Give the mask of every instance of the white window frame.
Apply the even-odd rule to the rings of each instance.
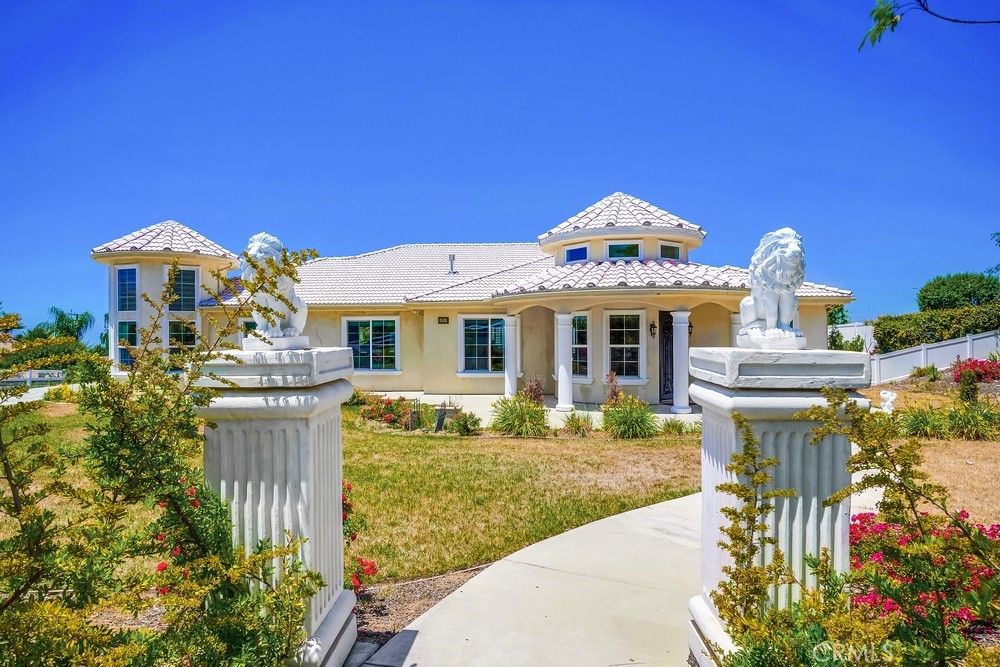
[[[571,317],[585,317],[587,321],[587,346],[571,345],[571,351],[573,347],[586,347],[587,351],[588,362],[587,367],[588,371],[587,375],[581,375],[571,374],[571,379],[574,384],[592,384],[593,380],[594,359],[593,356],[593,319],[591,311],[575,311],[571,313]],[[558,323],[554,315],[554,339],[553,350],[558,351]],[[554,380],[558,380],[555,368],[551,378]],[[558,359],[555,358],[556,366],[558,365]],[[572,353],[571,355],[571,369],[572,367]]]
[[[466,377],[503,377],[506,371],[491,371],[465,370],[464,332],[466,319],[499,319],[504,320],[511,316],[501,313],[475,314],[460,313],[457,317],[457,330],[456,334],[457,348],[457,370],[456,375]],[[521,347],[521,315],[514,315],[517,333],[515,344],[515,356],[518,378],[523,377]],[[506,339],[506,320],[505,323],[505,356],[506,354],[506,346],[510,343]]]
[[[133,323],[136,328],[136,341],[131,345],[138,347],[139,335],[138,319],[119,319],[115,321],[114,332],[114,343],[115,350],[114,363],[115,367],[122,368],[121,363],[121,353],[124,348],[120,344],[122,338],[119,334],[119,326],[123,323]],[[125,312],[133,312],[131,311],[122,311]]]
[[[108,310],[117,313],[135,313],[137,319],[140,308],[141,299],[140,278],[140,268],[138,264],[128,264],[124,265],[116,265],[112,267],[113,271],[113,285],[112,287],[114,308]],[[136,277],[136,293],[135,291],[136,307],[132,310],[119,310],[118,285],[119,287],[118,274],[119,270],[135,269]]]
[[[248,323],[255,323],[255,320],[251,318],[241,318],[239,321],[239,328],[237,332],[237,344],[242,348],[244,340],[245,340],[249,337],[246,331],[245,325]]]
[[[583,262],[589,261],[590,250],[589,243],[578,244],[564,247],[563,252],[565,264]],[[569,251],[582,248],[586,250],[586,255],[583,259],[569,260],[567,256]]]
[[[670,260],[675,258],[664,258],[662,255],[662,250],[664,246],[676,248],[678,256],[674,261],[683,261],[684,254],[683,251],[683,245],[678,243],[660,240],[658,243],[658,260]]]
[[[198,309],[201,290],[201,270],[200,266],[184,265],[178,265],[178,270],[193,270],[195,274],[195,310],[191,311],[170,310],[169,306],[165,306],[163,322],[161,328],[161,336],[163,343],[164,354],[169,354],[170,345],[169,328],[170,321],[183,318],[191,320],[194,324],[195,330],[199,337],[202,333],[201,315]],[[166,285],[169,277],[170,264],[164,264],[162,268],[162,280],[161,285]]]
[[[354,369],[354,375],[367,375],[390,376],[400,375],[403,369],[402,362],[401,334],[400,319],[399,315],[358,315],[342,316],[341,321],[342,346],[348,347],[348,323],[353,322],[390,321],[394,322],[395,332],[395,369]]]
[[[646,385],[650,380],[645,374],[647,370],[647,339],[644,333],[646,329],[646,310],[605,310],[603,316],[603,325],[604,379],[610,371],[610,317],[614,315],[639,315],[639,376],[618,376],[618,383],[623,386],[632,385]]]
[[[644,247],[642,239],[617,239],[615,240],[605,240],[604,254],[607,261],[611,262],[624,261],[644,261]],[[614,245],[638,245],[638,256],[633,258],[610,258],[610,247]]]
[[[194,310],[187,311],[185,310],[170,310],[169,305],[166,307],[167,313],[179,313],[184,314],[197,312],[200,300],[201,292],[201,267],[197,266],[182,265],[178,265],[178,270],[194,271],[195,275],[195,289]],[[163,267],[163,276],[162,285],[166,285],[169,277],[170,265],[166,263]]]

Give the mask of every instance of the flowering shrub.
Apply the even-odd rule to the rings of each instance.
[[[357,539],[359,530],[363,529],[365,525],[364,519],[354,512],[354,505],[350,498],[353,487],[348,481],[342,482],[343,530],[345,549],[345,579],[359,596],[363,594],[370,579],[379,572],[375,561],[356,557],[353,563],[346,557],[346,552]]]
[[[64,384],[59,384],[47,390],[44,395],[44,401],[61,402],[77,403],[79,399],[79,392]]]
[[[481,419],[473,413],[459,409],[452,419],[446,423],[446,430],[456,433],[461,436],[470,436],[479,434],[481,427]]]
[[[961,381],[961,375],[963,371],[972,371],[977,382],[992,382],[1000,380],[1000,362],[987,360],[971,359],[954,363],[950,369],[953,381],[957,383]]]
[[[410,421],[413,407],[412,403],[401,397],[394,400],[387,398],[374,397],[371,401],[361,409],[360,416],[364,419],[394,428],[408,428]]]

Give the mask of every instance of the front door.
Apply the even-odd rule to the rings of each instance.
[[[667,311],[660,311],[658,326],[659,330],[660,386],[660,398],[662,404],[673,404],[673,325],[671,313]]]

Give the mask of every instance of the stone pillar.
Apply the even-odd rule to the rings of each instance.
[[[512,396],[517,393],[517,378],[518,370],[517,355],[518,333],[517,321],[516,316],[504,316],[504,390],[505,396]]]
[[[737,343],[737,338],[742,327],[741,318],[739,312],[734,314],[730,314],[730,346],[736,347]]]
[[[556,313],[557,326],[556,347],[557,403],[556,411],[567,412],[573,410],[572,353],[572,314],[566,313]]]
[[[208,364],[204,370],[234,381],[235,389],[206,377],[201,384],[221,388],[221,396],[200,413],[217,427],[205,429],[205,474],[208,485],[230,503],[234,543],[244,545],[248,552],[266,537],[276,546],[285,543],[285,531],[308,539],[299,552],[305,566],[322,574],[327,585],[318,592],[307,608],[304,621],[308,640],[300,651],[298,664],[341,666],[358,635],[354,614],[355,594],[343,588],[344,556],[341,495],[342,471],[341,403],[351,395],[352,353],[348,348],[316,348],[297,350],[232,352],[243,364],[221,359]]]
[[[702,463],[701,594],[688,603],[692,618],[688,645],[702,667],[715,664],[707,647],[710,641],[727,651],[734,647],[709,596],[722,578],[722,567],[732,561],[717,545],[726,521],[719,508],[737,505],[734,497],[715,491],[717,485],[734,477],[724,469],[733,453],[742,447],[742,436],[732,420],[735,412],[749,419],[761,444],[763,457],[777,457],[781,464],[771,471],[774,488],[795,488],[798,497],[774,499],[775,509],[769,518],[769,533],[776,537],[790,567],[802,581],[809,581],[803,557],[828,547],[838,570],[849,568],[849,536],[850,500],[828,508],[822,502],[852,481],[845,468],[852,447],[845,437],[829,437],[817,445],[809,444],[814,423],[792,419],[797,412],[826,403],[819,390],[824,387],[853,389],[870,386],[869,356],[865,353],[821,350],[759,350],[743,348],[693,348],[690,355],[691,375],[695,378],[690,394],[703,408]],[[787,586],[772,592],[772,600],[779,608],[788,605],[798,594]],[[869,403],[857,393],[851,397],[865,408]]]
[[[692,411],[689,404],[688,387],[689,383],[688,366],[689,338],[689,311],[678,310],[671,312],[673,331],[673,405],[670,412],[677,414],[686,414]]]

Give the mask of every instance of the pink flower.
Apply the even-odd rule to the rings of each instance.
[[[869,562],[882,563],[884,559],[882,552],[874,552],[869,558]]]

